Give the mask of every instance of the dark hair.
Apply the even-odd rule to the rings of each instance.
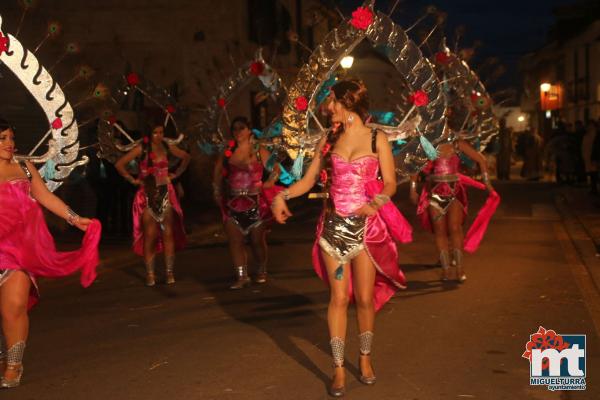
[[[366,122],[369,116],[369,101],[366,87],[362,81],[358,79],[346,79],[340,81],[330,88],[335,97],[335,100],[341,103],[346,109],[359,115],[362,121]],[[332,170],[331,155],[336,143],[341,135],[344,131],[344,123],[331,129],[327,135],[326,145],[329,145],[329,149],[323,161],[324,168],[327,174],[327,180],[323,190],[328,193],[331,183]],[[330,211],[333,207],[331,199],[325,201],[327,207]]]
[[[231,122],[230,127],[230,131],[232,135],[233,133],[233,129],[235,124],[238,123],[243,123],[246,127],[250,129],[252,127],[248,118],[244,116],[236,116]]]
[[[4,119],[0,117],[0,132],[10,129],[13,129],[11,125]]]

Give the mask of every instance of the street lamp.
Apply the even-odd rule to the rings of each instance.
[[[542,83],[540,86],[541,91],[544,93],[548,93],[551,89],[551,84],[549,83]]]
[[[349,70],[352,66],[354,61],[354,57],[349,55],[344,57],[343,57],[340,63],[341,67],[347,70],[348,68]]]

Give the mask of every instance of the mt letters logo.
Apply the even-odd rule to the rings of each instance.
[[[526,351],[521,355],[530,361],[530,385],[542,385],[547,386],[548,390],[586,390],[586,335],[559,335],[553,330],[547,330],[540,326],[537,332],[531,335],[529,340],[526,344]]]

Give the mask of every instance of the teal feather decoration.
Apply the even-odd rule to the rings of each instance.
[[[106,168],[103,161],[101,159],[100,161],[100,178],[105,179],[107,178],[107,175]]]
[[[252,133],[253,133],[255,137],[259,139],[263,137],[263,135],[264,135],[262,131],[258,129],[252,129]]]
[[[301,179],[303,174],[304,158],[304,150],[301,150],[293,164],[291,172],[292,176],[297,180]]]
[[[337,280],[341,280],[343,279],[344,269],[343,265],[340,265],[335,271],[335,279]]]
[[[279,180],[282,184],[287,185],[291,185],[294,181],[293,177],[289,174],[285,168],[280,164],[280,173]]]
[[[436,160],[438,157],[438,153],[434,146],[431,143],[424,135],[420,135],[419,139],[422,147],[428,159],[432,161]]]
[[[56,163],[51,159],[50,159],[45,163],[44,168],[43,178],[47,181],[52,180],[55,178],[56,167]]]

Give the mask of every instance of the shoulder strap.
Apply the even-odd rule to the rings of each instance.
[[[376,144],[377,136],[377,131],[374,127],[371,132],[372,132],[371,144],[372,150],[373,153],[377,153],[377,142]]]
[[[31,181],[32,177],[32,175],[29,169],[24,161],[18,161],[19,165],[27,177],[27,179]]]

